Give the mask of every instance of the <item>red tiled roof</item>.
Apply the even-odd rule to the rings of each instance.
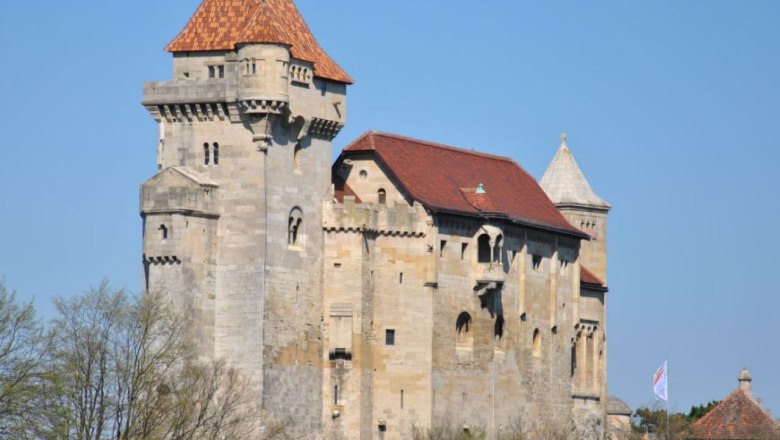
[[[340,82],[351,84],[353,79],[330,58],[319,45],[294,4],[291,0],[204,0],[180,34],[167,46],[166,51],[174,52],[230,51],[235,49],[238,43],[277,43],[289,45],[293,58],[314,63],[315,76]]]
[[[360,199],[349,185],[334,171],[332,174],[332,182],[334,186],[334,196],[339,203],[344,203],[344,196],[353,196],[356,203],[362,203],[361,199]]]
[[[747,440],[780,439],[780,428],[770,415],[759,406],[745,391],[738,389],[727,397],[707,414],[693,425],[693,438],[697,439],[740,440]]]
[[[589,284],[598,286],[605,287],[604,281],[599,278],[584,266],[580,264],[580,279],[581,283]]]
[[[385,133],[369,132],[357,139],[342,152],[339,162],[352,153],[374,153],[410,197],[431,209],[462,214],[504,218],[535,226],[585,238],[586,234],[570,225],[555,207],[533,177],[512,160],[505,157],[490,155]],[[481,183],[486,194],[476,194],[476,189]],[[474,193],[466,195],[470,191]]]

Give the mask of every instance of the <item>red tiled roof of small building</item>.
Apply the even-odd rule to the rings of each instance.
[[[593,285],[602,287],[606,287],[604,281],[599,278],[584,266],[580,264],[580,279],[581,283]]]
[[[764,409],[746,392],[738,388],[702,418],[693,424],[693,439],[704,440],[759,440],[780,439],[780,427]]]
[[[334,197],[339,203],[343,203],[345,196],[353,196],[356,203],[362,203],[361,199],[360,199],[349,185],[334,171],[332,174],[332,183],[334,186]]]
[[[313,63],[315,76],[326,79],[351,84],[352,78],[329,57],[319,45],[296,7],[291,0],[204,0],[180,34],[165,49],[170,52],[188,52],[227,51],[234,50],[239,43],[278,43],[290,46],[291,54],[293,58]]]
[[[385,133],[368,132],[357,139],[342,152],[339,162],[351,154],[374,153],[410,197],[431,209],[458,214],[507,219],[521,223],[586,239],[586,234],[570,225],[548,198],[533,177],[512,160],[505,157],[490,155]],[[478,194],[477,186],[482,185]],[[465,195],[470,190],[473,194]]]

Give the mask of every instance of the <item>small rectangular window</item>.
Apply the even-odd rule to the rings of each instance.
[[[440,257],[443,257],[447,242],[446,240],[441,240],[440,243]]]
[[[213,66],[208,66],[208,74],[209,78],[215,78],[215,66],[211,65]]]
[[[220,78],[224,78],[225,72],[225,66],[223,65],[219,65],[218,68],[218,77]]]
[[[395,330],[393,329],[387,329],[386,331],[385,338],[385,342],[387,346],[394,346],[395,344]]]
[[[462,243],[461,246],[461,259],[464,260],[466,255],[468,244],[466,243]]]
[[[402,271],[399,275],[399,284],[403,284],[403,277],[404,275]]]

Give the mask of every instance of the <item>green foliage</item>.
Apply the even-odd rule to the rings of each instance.
[[[687,438],[690,428],[691,423],[687,415],[682,413],[672,413],[667,415],[666,409],[650,408],[638,408],[635,413],[641,418],[640,424],[632,427],[637,432],[646,432],[656,434],[657,438],[665,440],[675,440]]]
[[[37,409],[34,398],[39,394],[42,354],[42,331],[31,303],[19,303],[14,292],[9,293],[5,286],[4,280],[0,279],[0,438],[23,438],[27,427],[31,424]]]
[[[719,401],[712,401],[708,403],[696,406],[692,406],[687,416],[690,422],[692,423],[697,421],[703,417],[708,413],[716,406],[721,402]]]

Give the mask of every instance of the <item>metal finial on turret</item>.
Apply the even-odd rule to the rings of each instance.
[[[560,134],[561,146],[566,146],[567,148],[567,138],[568,138],[566,133],[565,131]]]

